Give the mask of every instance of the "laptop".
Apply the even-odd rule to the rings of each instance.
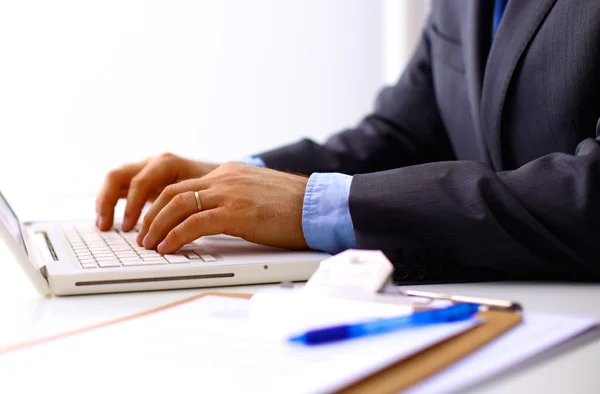
[[[35,288],[42,294],[67,295],[173,289],[283,282],[307,280],[317,268],[320,262],[330,256],[326,253],[310,251],[293,251],[255,244],[239,238],[222,235],[203,237],[181,248],[176,254],[164,256],[139,246],[135,241],[137,230],[126,233],[116,229],[101,233],[93,224],[85,222],[57,221],[21,222],[0,192],[0,241],[4,242]]]

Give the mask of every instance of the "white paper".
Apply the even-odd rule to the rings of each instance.
[[[79,392],[103,392],[133,390],[137,392],[178,392],[203,392],[312,393],[331,392],[440,341],[460,333],[476,324],[477,320],[418,328],[313,347],[289,343],[266,328],[273,319],[254,318],[249,300],[209,296],[146,316],[0,356],[0,392],[11,392],[10,387],[18,387],[21,393],[60,387],[60,393]],[[353,315],[368,314],[372,312],[356,308]]]
[[[592,318],[538,313],[524,313],[523,322],[500,337],[482,348],[429,379],[413,387],[408,393],[412,394],[429,393],[451,393],[460,392],[511,367],[566,341],[598,325],[598,321]]]
[[[373,296],[363,300],[359,298],[353,299],[346,298],[342,299],[331,296],[326,297],[318,294],[307,293],[303,291],[279,289],[259,292],[252,296],[250,303],[251,312],[253,317],[268,322],[269,328],[276,335],[289,336],[298,332],[330,325],[357,322],[377,318],[389,318],[410,315],[413,310],[413,305],[402,297],[386,297],[400,300],[394,304],[388,303],[381,303],[379,299],[375,303]]]

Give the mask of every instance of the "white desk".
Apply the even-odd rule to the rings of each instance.
[[[31,287],[2,244],[0,242],[0,312],[2,317],[0,327],[0,344],[4,344],[50,334],[125,315],[192,295],[202,290],[187,290],[48,298],[40,298]],[[473,392],[490,393],[596,393],[600,391],[600,340],[570,350],[563,354],[525,368],[521,371],[512,372],[485,384],[474,388]],[[428,290],[487,297],[514,299],[520,301],[529,310],[590,315],[600,319],[600,285],[511,283],[469,284],[425,286]],[[267,286],[241,286],[209,290],[218,290],[240,292],[255,292]]]
[[[83,296],[44,298],[38,296],[15,265],[6,255],[3,245],[0,250],[0,309],[2,313],[2,323],[0,327],[0,344],[22,340],[78,327],[131,313],[195,294],[201,290],[187,290]],[[494,394],[543,392],[548,393],[597,393],[600,387],[600,340],[570,350],[561,355],[527,367],[523,370],[504,375],[493,381],[474,388],[473,392]],[[600,317],[600,285],[486,283],[474,284],[420,286],[431,290],[500,298],[511,298],[520,300],[528,310],[582,314]],[[254,292],[268,286],[240,286],[227,288],[209,289],[239,292]]]
[[[596,340],[587,341],[580,346],[567,345],[566,350],[557,355],[530,365],[523,366],[520,371],[513,371],[476,387],[471,392],[491,394],[522,393],[600,393],[600,340]],[[528,283],[501,283],[485,283],[419,286],[419,288],[434,291],[504,299],[512,299],[520,301],[527,310],[544,312],[585,315],[600,318],[600,284],[550,284]]]

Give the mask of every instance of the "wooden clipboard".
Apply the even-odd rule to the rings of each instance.
[[[417,354],[402,360],[374,374],[337,392],[347,394],[371,393],[378,394],[397,393],[437,373],[511,329],[522,321],[521,314],[513,312],[488,311],[479,313],[484,322],[467,331],[431,347]],[[195,300],[204,296],[210,295],[249,299],[253,294],[217,292],[205,292],[180,300],[166,304],[134,314],[46,337],[41,338],[4,347],[0,347],[0,355],[28,347],[64,338],[81,333],[147,315]]]
[[[481,313],[477,315],[485,322],[467,331],[445,341],[439,343],[415,355],[400,361],[339,392],[346,394],[371,393],[397,393],[441,371],[452,364],[490,342],[521,322],[522,318],[521,314],[513,312],[490,311]]]

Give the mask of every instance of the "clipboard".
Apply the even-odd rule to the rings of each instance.
[[[362,393],[394,393],[404,390],[442,370],[506,332],[521,322],[521,314],[511,311],[486,311],[477,314],[484,322],[465,332],[445,341],[439,343],[406,359],[401,360],[337,392],[347,394]],[[147,315],[189,302],[208,295],[249,299],[253,294],[218,292],[204,292],[196,295],[123,317],[37,339],[0,348],[0,355],[40,344],[65,338],[81,333],[108,326]]]
[[[390,366],[349,387],[337,392],[346,394],[371,393],[397,393],[437,373],[498,337],[520,323],[523,319],[519,313],[508,311],[481,311],[477,316],[483,319],[483,323],[465,332],[445,341],[439,343],[417,354]]]

